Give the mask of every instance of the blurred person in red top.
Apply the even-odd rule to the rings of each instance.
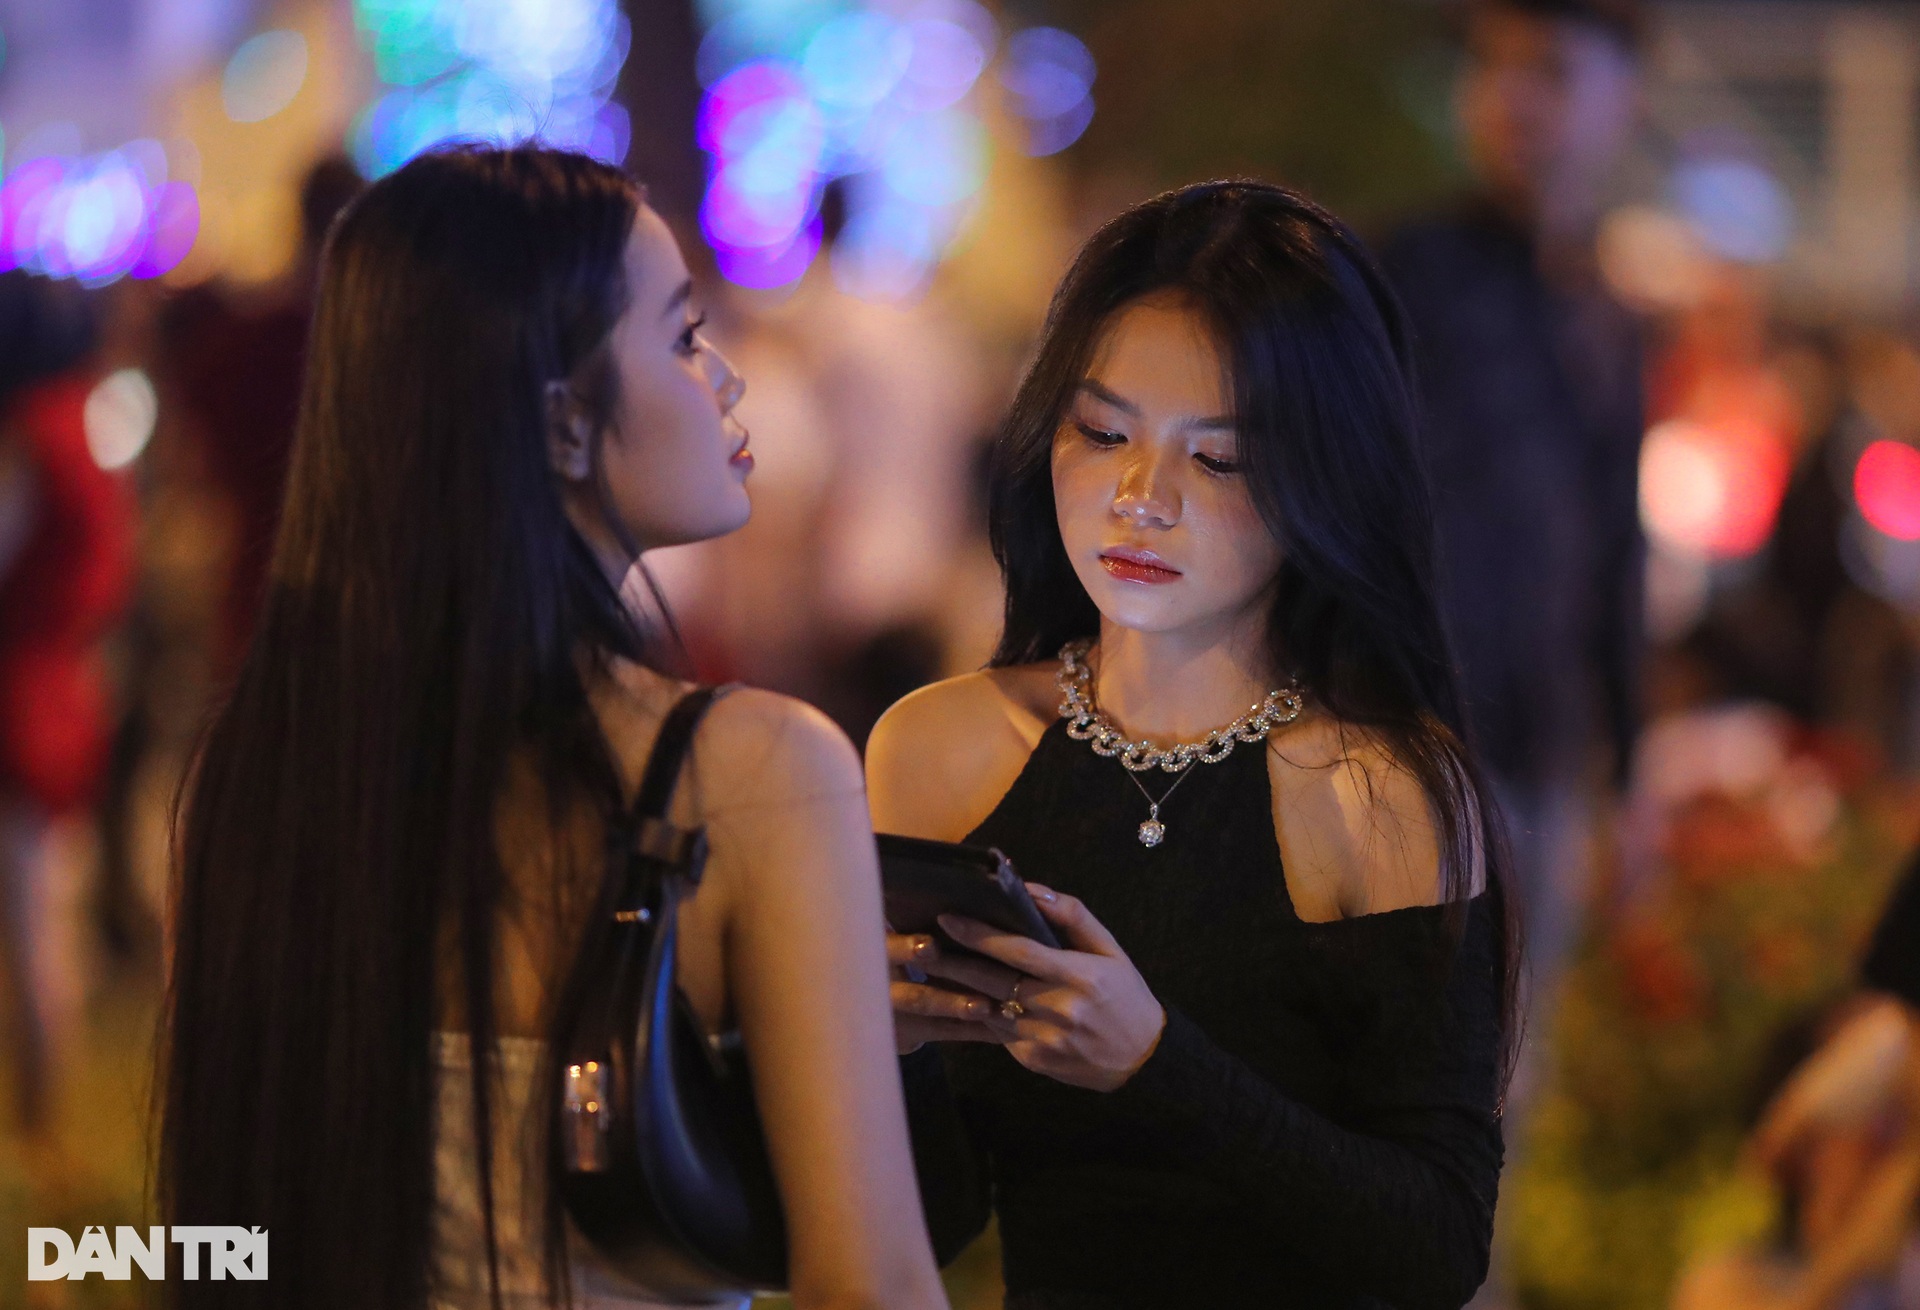
[[[320,251],[333,219],[365,186],[353,163],[341,156],[327,156],[310,168],[300,191],[301,247],[287,276],[255,293],[242,295],[220,286],[200,287],[179,298],[165,333],[175,344],[166,365],[172,396],[181,406],[193,440],[199,445],[204,475],[231,515],[233,548],[226,572],[218,632],[214,634],[216,667],[223,676],[235,666],[250,637],[263,588],[286,479],[300,385],[304,369]]]
[[[102,468],[89,448],[85,411],[94,379],[88,365],[96,341],[91,309],[78,288],[17,272],[0,274],[0,446],[5,448],[4,548],[0,548],[0,993],[4,993],[14,1091],[21,1126],[31,1135],[44,1127],[61,962],[48,923],[58,865],[53,837],[57,823],[90,806],[105,764],[110,724],[110,694],[99,647],[126,605],[130,588],[135,508],[122,478]]]

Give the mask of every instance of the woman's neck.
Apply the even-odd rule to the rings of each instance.
[[[1146,738],[1161,745],[1197,740],[1242,716],[1276,685],[1266,652],[1261,614],[1206,632],[1146,632],[1122,627],[1104,619],[1093,667],[1097,704],[1130,739]]]

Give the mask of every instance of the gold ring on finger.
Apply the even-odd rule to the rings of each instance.
[[[1024,980],[1024,974],[1014,982],[1008,998],[1000,1005],[1000,1012],[1003,1017],[1010,1020],[1016,1019],[1025,1013],[1024,1007],[1019,999],[1019,989]]]

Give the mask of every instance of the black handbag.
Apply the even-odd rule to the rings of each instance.
[[[660,731],[635,801],[612,831],[605,883],[563,1003],[553,1169],[560,1202],[575,1226],[613,1270],[657,1297],[696,1303],[736,1298],[745,1291],[785,1291],[789,1271],[786,1227],[738,1035],[708,1036],[675,982],[678,904],[698,885],[707,853],[704,829],[677,829],[665,817],[695,729],[720,690],[703,687],[674,705]]]

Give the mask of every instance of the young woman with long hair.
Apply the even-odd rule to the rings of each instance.
[[[868,745],[869,790],[878,829],[1000,847],[1027,878],[1062,950],[956,919],[942,925],[971,957],[927,937],[891,936],[897,1031],[936,1247],[950,1251],[998,1212],[1009,1306],[1022,1310],[1181,1305],[1460,1306],[1484,1278],[1502,1150],[1499,1099],[1514,1035],[1514,938],[1505,909],[1499,825],[1463,734],[1460,700],[1435,604],[1430,515],[1417,448],[1404,323],[1374,264],[1345,226],[1296,194],[1248,181],[1191,186],[1130,209],[1090,239],[1063,282],[996,453],[991,532],[1007,585],[1006,627],[989,669],[916,692],[888,712]]]
[[[267,1282],[169,1281],[176,1304],[378,1308],[653,1304],[611,1276],[571,1234],[545,1181],[542,1102],[561,983],[605,869],[607,824],[632,795],[662,719],[688,688],[647,663],[656,638],[622,599],[622,582],[643,550],[730,532],[748,517],[746,434],[731,414],[743,384],[702,335],[687,271],[670,232],[626,175],[583,156],[535,148],[463,148],[422,156],[374,185],[340,218],[327,246],[286,508],[256,638],[198,756],[183,816],[167,1032],[160,1183],[167,1223],[263,1225],[272,1241]],[[709,1031],[741,1033],[789,1226],[794,1301],[801,1307],[944,1307],[915,1191],[890,1030],[874,850],[855,751],[820,714],[769,693],[742,690],[721,698],[699,726],[671,819],[706,828],[712,851],[702,883],[680,910],[679,984]]]

